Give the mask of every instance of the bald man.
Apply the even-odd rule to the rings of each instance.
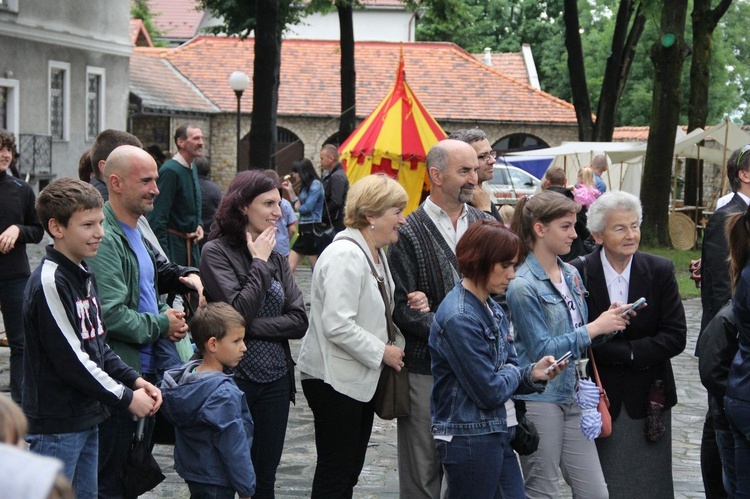
[[[604,155],[598,155],[593,158],[590,168],[594,171],[595,177],[595,187],[603,194],[607,189],[606,185],[602,178],[603,173],[608,170],[608,166],[607,157]]]
[[[174,344],[185,336],[187,328],[183,313],[169,307],[158,299],[157,273],[154,256],[137,227],[138,219],[152,210],[154,198],[159,192],[156,183],[158,175],[155,161],[147,152],[135,146],[125,145],[116,148],[107,158],[104,167],[104,177],[108,184],[109,200],[104,206],[104,222],[105,234],[96,257],[86,262],[95,272],[105,321],[108,331],[107,341],[114,351],[149,382],[158,383],[157,374],[182,363]],[[136,426],[129,413],[123,410],[112,410],[112,417],[99,425],[99,497],[122,497],[123,490],[119,479]]]
[[[432,386],[431,363],[428,342],[430,328],[436,308],[460,278],[455,250],[458,241],[472,223],[480,219],[493,217],[468,205],[478,184],[478,168],[477,154],[472,146],[459,140],[447,139],[436,144],[428,153],[426,161],[431,185],[430,195],[421,206],[407,217],[405,225],[400,229],[398,242],[389,246],[388,259],[395,287],[393,318],[406,339],[404,362],[409,371],[411,410],[408,417],[398,419],[398,462],[400,497],[417,498],[439,498],[441,494],[442,471],[431,430],[430,395]],[[408,293],[424,291],[431,311],[425,312],[409,307]]]

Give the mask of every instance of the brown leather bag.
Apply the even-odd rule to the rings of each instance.
[[[601,382],[593,355],[593,349],[589,348],[589,355],[595,378],[597,387],[598,385],[600,397],[597,409],[601,415],[602,425],[601,434],[596,438],[605,438],[611,435],[612,431],[612,420],[609,411],[610,403]]]

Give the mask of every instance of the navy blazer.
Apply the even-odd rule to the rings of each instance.
[[[638,311],[627,328],[604,342],[594,342],[593,349],[599,374],[610,401],[610,412],[613,418],[617,417],[623,403],[629,417],[636,419],[646,418],[648,390],[656,379],[664,381],[666,399],[665,408],[672,408],[677,402],[676,389],[670,359],[681,353],[686,347],[686,318],[672,262],[665,258],[640,252],[633,254],[628,296],[628,304],[642,297],[646,298],[648,306]],[[589,318],[593,320],[610,307],[610,303],[601,260],[601,246],[586,257],[586,287],[589,292],[586,299],[589,310]],[[578,258],[571,262],[583,276],[583,262]]]

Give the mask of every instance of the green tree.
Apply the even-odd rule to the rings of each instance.
[[[688,0],[665,0],[662,5],[659,30],[662,35],[650,48],[649,54],[654,66],[654,80],[652,106],[648,140],[641,189],[641,198],[649,200],[643,208],[642,240],[644,244],[666,246],[670,244],[668,233],[668,211],[673,148],[680,117],[681,84],[683,65],[690,51],[685,39],[685,26]]]
[[[144,27],[148,33],[154,46],[163,47],[167,45],[168,42],[156,39],[164,35],[159,28],[154,24],[154,18],[160,14],[150,11],[150,0],[131,0],[131,7],[130,14],[132,19],[140,19],[143,23]]]

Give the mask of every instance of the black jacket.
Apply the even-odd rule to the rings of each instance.
[[[104,405],[126,409],[132,401],[132,388],[139,375],[116,355],[105,342],[106,329],[101,319],[101,308],[94,277],[84,262],[79,266],[49,246],[40,266],[31,275],[26,290],[23,310],[25,335],[23,391],[23,409],[29,421],[29,432],[46,434],[76,432],[95,426],[109,416]]]
[[[738,337],[738,332],[735,324],[732,303],[728,302],[714,317],[701,332],[696,349],[700,349],[702,354],[699,358],[699,373],[701,382],[708,392],[709,400],[709,410],[713,416],[715,425],[719,425],[723,429],[729,429],[723,407],[723,402],[727,387],[730,367],[739,348]]]
[[[731,298],[732,294],[729,273],[729,248],[725,228],[726,222],[731,214],[745,211],[749,208],[740,195],[735,193],[729,203],[718,210],[710,217],[704,232],[701,256],[701,300],[703,311],[701,322],[701,332],[710,321]],[[696,356],[700,353],[696,347]]]
[[[623,404],[630,418],[641,419],[646,417],[648,391],[655,380],[660,379],[664,383],[666,399],[665,408],[672,408],[677,402],[675,383],[670,360],[684,350],[686,343],[686,318],[672,262],[664,258],[646,253],[637,252],[633,255],[627,303],[631,303],[642,297],[646,298],[648,306],[640,310],[625,330],[614,335],[609,341],[594,344],[593,348],[599,374],[610,401],[610,411],[613,418],[617,417]],[[588,292],[587,303],[589,311],[589,318],[593,320],[610,307],[610,303],[601,260],[601,247],[586,257],[586,278],[580,258],[571,262],[581,274]]]
[[[325,195],[325,205],[323,211],[323,219],[328,224],[332,224],[338,233],[345,228],[343,222],[347,196],[349,188],[349,182],[340,162],[335,164],[329,175],[322,179]]]
[[[564,262],[569,262],[576,258],[590,253],[594,248],[595,244],[587,227],[587,210],[585,206],[581,206],[581,210],[577,213],[576,222],[574,227],[578,236],[572,243],[570,252],[565,255],[559,255]],[[562,194],[572,200],[574,200],[574,193],[569,189],[564,187],[550,186],[547,190]]]
[[[32,187],[27,183],[14,177],[7,172],[0,172],[0,234],[12,225],[17,225],[21,231],[14,247],[6,254],[0,254],[0,279],[8,279],[24,277],[30,275],[30,268],[26,251],[26,244],[35,244],[41,241],[44,231],[38,217],[35,207],[35,197]]]

